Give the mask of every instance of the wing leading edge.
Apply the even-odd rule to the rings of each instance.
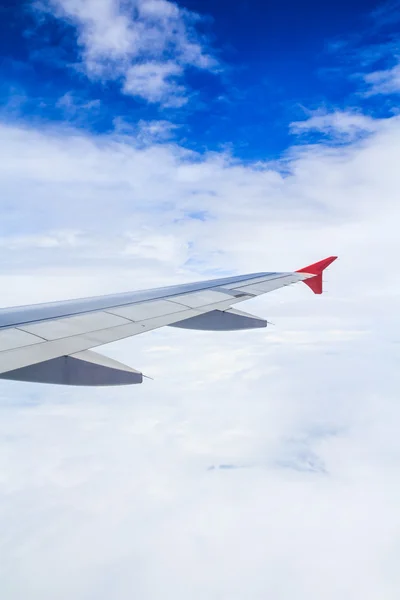
[[[301,281],[305,282],[315,293],[322,293],[322,272],[337,257],[331,257],[295,272],[259,273],[235,277],[225,278],[142,291],[5,309],[0,309],[0,378],[45,383],[55,383],[69,385],[122,385],[142,382],[142,373],[88,350],[99,346],[165,326],[217,331],[248,329],[267,326],[267,321],[237,310],[231,307],[245,300]]]

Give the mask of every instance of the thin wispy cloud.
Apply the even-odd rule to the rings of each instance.
[[[379,127],[380,121],[366,115],[352,111],[339,111],[329,112],[321,110],[317,110],[310,114],[309,118],[291,123],[290,127],[292,132],[298,134],[306,134],[310,132],[319,132],[326,135],[332,140],[351,141],[363,135],[372,133]]]
[[[399,94],[400,92],[400,63],[387,70],[375,71],[365,75],[365,82],[367,83],[368,87],[366,94],[370,96],[374,95]]]
[[[400,3],[396,0],[381,3],[377,8],[364,16],[360,29],[348,36],[338,38],[334,42],[330,42],[327,46],[330,52],[342,58],[342,66],[337,70],[341,75],[345,74],[354,82],[360,83],[356,92],[368,99],[376,95],[395,95],[399,93],[400,85],[399,63],[400,49],[398,30],[398,24],[400,20]]]

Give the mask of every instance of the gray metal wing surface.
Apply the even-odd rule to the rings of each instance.
[[[234,305],[248,299],[300,281],[313,281],[318,276],[313,272],[275,273],[258,273],[141,291],[43,304],[0,309],[0,378],[34,382],[73,385],[119,385],[141,383],[143,378],[140,372],[93,352],[93,348],[165,326],[177,326],[189,329],[198,329],[220,331],[266,327],[266,321],[233,308]]]

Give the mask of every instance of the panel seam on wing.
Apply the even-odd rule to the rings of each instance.
[[[27,331],[21,327],[17,326],[11,328],[9,329],[14,329],[22,332],[26,334],[34,337],[46,342],[49,341],[51,341],[44,337],[34,333]]]
[[[104,310],[100,312],[103,312],[107,314],[111,315],[115,317],[120,317],[130,322],[131,323],[138,323],[138,321],[135,321],[126,316],[122,317],[119,315],[115,313],[110,310]],[[122,307],[117,307],[120,308]]]

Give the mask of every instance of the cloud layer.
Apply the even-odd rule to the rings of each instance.
[[[1,126],[1,216],[7,234],[2,238],[2,301],[4,305],[145,287],[224,273],[296,268],[334,252],[342,257],[327,274],[327,295],[317,299],[302,285],[249,302],[244,309],[268,317],[276,326],[261,332],[217,335],[167,329],[108,347],[104,351],[156,378],[138,388],[102,390],[47,388],[4,382],[1,387],[2,488],[0,513],[3,544],[0,576],[5,597],[58,598],[177,598],[232,597],[319,598],[396,598],[399,585],[396,548],[399,533],[397,472],[400,449],[397,432],[398,344],[398,206],[400,121],[376,122],[369,136],[338,148],[321,145],[293,148],[279,164],[242,164],[227,154],[198,155],[170,142],[143,141],[142,133],[96,137],[68,129]]]

